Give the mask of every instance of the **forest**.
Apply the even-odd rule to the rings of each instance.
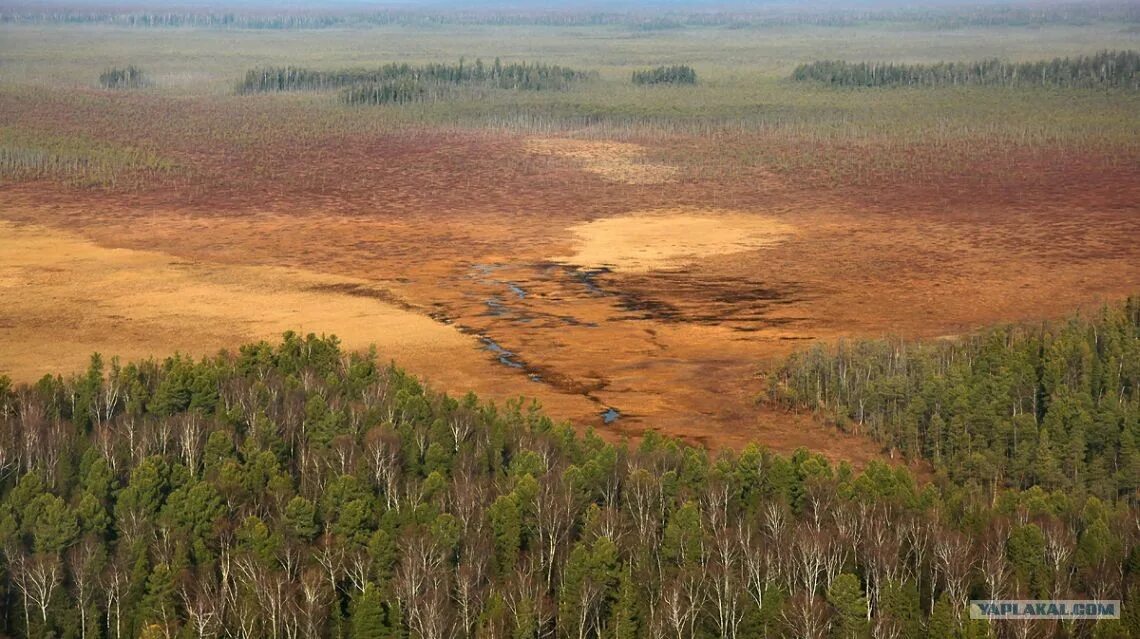
[[[1088,317],[1074,317],[1068,322],[998,328],[959,340],[915,343],[897,339],[856,341],[817,347],[793,356],[774,376],[771,400],[820,412],[844,430],[865,434],[911,459],[926,459],[953,483],[982,485],[989,491],[1037,487],[1090,493],[1106,500],[1138,501],[1140,485],[1140,300],[1133,298]]]
[[[94,354],[86,373],[15,386],[0,378],[0,546],[3,552],[0,633],[16,637],[228,637],[245,638],[644,637],[1038,637],[1137,637],[1140,627],[1140,521],[1134,495],[1102,496],[1061,479],[1026,488],[946,481],[920,482],[905,468],[874,462],[860,472],[804,451],[783,458],[757,446],[715,453],[647,433],[637,446],[606,444],[590,430],[581,436],[519,399],[504,406],[438,394],[372,353],[344,353],[336,338],[286,333],[278,345],[261,342],[197,361],[181,356],[123,364]],[[993,334],[966,345],[912,351],[906,362],[942,362],[963,374],[997,366],[1000,353],[1016,353],[1041,367],[1042,383],[993,404],[1045,421],[1087,389],[1096,406],[1114,406],[1134,430],[1138,316],[1133,303],[1098,320],[1031,337],[1009,334],[1007,347]],[[967,600],[976,596],[1125,598],[1122,619],[1095,622],[1032,621],[991,626],[964,615]],[[974,422],[978,411],[960,400],[941,405],[949,423]],[[884,409],[868,406],[865,423]]]
[[[854,87],[935,86],[989,86],[1140,90],[1140,52],[1133,50],[1120,51],[1105,51],[1089,56],[1058,58],[1046,61],[1011,63],[996,59],[967,63],[914,64],[830,61],[818,61],[798,66],[791,75],[792,80],[802,82],[817,82],[835,86]]]
[[[747,9],[691,11],[602,11],[585,8],[576,11],[558,10],[491,8],[456,11],[403,8],[367,11],[325,10],[294,11],[234,11],[174,8],[162,12],[98,7],[78,8],[60,5],[0,7],[0,24],[102,24],[135,28],[288,29],[348,28],[393,25],[421,26],[467,24],[562,26],[627,26],[637,30],[710,26],[737,28],[808,25],[830,27],[899,23],[931,26],[948,29],[976,26],[1084,25],[1096,21],[1128,24],[1140,21],[1140,12],[1135,3],[1111,1],[1075,3],[923,6],[831,7],[825,10],[776,6]]]
[[[101,87],[108,89],[127,89],[144,88],[150,84],[141,68],[132,65],[124,68],[112,68],[100,74],[99,81]]]
[[[661,66],[653,69],[636,71],[632,73],[632,80],[634,84],[641,85],[664,84],[685,84],[692,85],[697,83],[696,71],[691,67],[686,65],[675,65],[673,66]]]
[[[487,65],[479,58],[471,65],[461,59],[457,64],[429,64],[416,66],[407,64],[388,64],[375,69],[353,69],[322,71],[297,67],[268,67],[249,70],[236,89],[243,94],[286,91],[327,90],[348,87],[345,96],[351,96],[374,87],[413,87],[423,90],[434,87],[476,86],[515,90],[562,90],[574,83],[590,79],[594,74],[560,66],[526,62],[503,64],[497,57],[491,65]],[[347,97],[345,101],[354,103],[358,101]]]

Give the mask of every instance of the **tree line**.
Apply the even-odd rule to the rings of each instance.
[[[107,89],[131,89],[144,88],[151,85],[150,83],[143,71],[143,70],[133,65],[123,68],[115,68],[109,69],[100,74],[99,81],[101,87]]]
[[[471,65],[461,59],[458,64],[428,64],[424,65],[390,64],[374,69],[351,69],[323,71],[297,67],[268,67],[249,70],[236,89],[241,94],[270,92],[341,89],[338,99],[345,104],[400,104],[454,98],[462,88],[481,88],[526,91],[564,90],[574,84],[596,77],[596,73],[579,71],[557,65],[524,62],[504,64],[497,58],[488,66],[479,58]]]
[[[1105,51],[1093,55],[1061,58],[1045,61],[1014,63],[993,59],[975,62],[942,62],[935,64],[906,64],[871,62],[820,61],[799,65],[790,76],[792,80],[802,82],[818,82],[834,86],[853,87],[943,86],[989,86],[1140,90],[1140,52],[1133,50]]]
[[[528,10],[490,9],[449,11],[421,9],[391,9],[363,12],[329,10],[277,12],[253,10],[246,12],[174,9],[157,12],[105,9],[16,7],[0,9],[0,23],[33,24],[106,24],[134,28],[303,29],[359,27],[390,25],[446,25],[461,24],[572,26],[625,25],[635,30],[713,26],[740,28],[805,25],[833,27],[883,23],[906,23],[949,29],[977,26],[1086,25],[1092,22],[1107,22],[1126,25],[1140,23],[1140,10],[1131,2],[1108,1],[1090,3],[1022,4],[932,7],[835,8],[790,10],[785,7],[753,10],[681,12]]]
[[[372,353],[345,354],[336,339],[287,333],[280,344],[259,343],[198,361],[182,356],[125,364],[96,355],[83,375],[46,377],[32,386],[0,383],[0,634],[16,637],[134,638],[209,637],[304,639],[439,638],[811,638],[1136,637],[1140,631],[1140,511],[1126,499],[1101,499],[1086,490],[999,489],[992,493],[966,481],[920,485],[906,469],[873,462],[862,473],[802,450],[787,458],[757,447],[714,453],[648,433],[637,447],[606,444],[590,430],[581,436],[519,400],[502,406],[434,392]],[[994,624],[968,619],[965,602],[973,596],[1125,598],[1122,620]]]
[[[692,85],[697,83],[696,71],[691,67],[686,65],[674,65],[672,66],[662,66],[652,69],[635,71],[632,75],[632,83],[639,85],[670,84],[683,84]]]
[[[349,69],[325,71],[290,66],[282,67],[267,67],[249,70],[238,86],[238,93],[314,90],[324,90],[390,82],[409,82],[423,85],[458,86],[473,86],[517,90],[562,90],[574,83],[590,79],[597,74],[555,65],[521,62],[504,64],[497,58],[489,66],[480,59],[471,64],[462,59],[456,64],[433,63],[421,65],[389,64],[373,69]]]
[[[1038,486],[1048,490],[1086,491],[1108,500],[1139,501],[1140,492],[1140,300],[1131,299],[1089,317],[1076,317],[1064,323],[1000,328],[954,341],[913,342],[897,339],[841,342],[835,347],[819,346],[791,357],[771,381],[770,398],[786,405],[817,410],[845,430],[866,434],[910,459],[926,459],[955,483],[984,485],[989,490]]]

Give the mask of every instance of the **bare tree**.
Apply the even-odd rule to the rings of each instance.
[[[939,571],[946,589],[947,594],[954,611],[959,615],[966,605],[971,573],[975,564],[975,555],[969,539],[957,531],[943,530],[936,538],[934,550]]]
[[[1006,557],[1006,546],[1011,532],[1007,521],[1000,519],[996,519],[989,526],[982,541],[981,556],[979,562],[979,568],[989,596],[995,599],[1001,598],[1004,594],[1009,573],[1009,567]]]
[[[94,620],[88,618],[89,607],[95,600],[97,577],[102,548],[99,542],[89,537],[85,537],[82,543],[72,547],[67,554],[67,562],[73,588],[75,600],[80,616],[80,632],[81,639],[86,639],[90,625]]]
[[[40,613],[42,623],[46,625],[48,620],[47,611],[56,588],[61,584],[63,576],[62,563],[57,555],[42,553],[27,557],[17,552],[15,560],[12,562],[14,582],[24,598],[26,616],[29,603],[35,605]]]
[[[122,614],[121,610],[122,600],[128,587],[128,573],[119,557],[116,557],[102,574],[99,581],[106,601],[106,606],[108,633],[110,635],[112,616],[114,620],[114,639],[122,639]]]
[[[824,639],[830,631],[831,625],[828,609],[825,601],[821,598],[806,592],[799,592],[788,603],[782,614],[783,619],[791,632],[791,636],[801,639]]]
[[[319,639],[322,635],[322,630],[328,614],[328,607],[333,600],[333,593],[327,586],[324,575],[321,570],[315,567],[311,567],[302,572],[299,582],[300,596],[298,605],[303,630],[302,635],[306,639]]]
[[[679,569],[673,577],[664,584],[662,595],[662,611],[673,636],[677,639],[693,639],[696,635],[697,625],[696,623],[706,599],[705,584],[705,572],[701,566],[691,566]]]
[[[294,585],[290,579],[280,571],[274,570],[253,556],[244,555],[236,558],[234,564],[261,612],[261,620],[265,635],[273,639],[277,639],[283,636],[288,619],[287,612],[293,604],[292,592]]]
[[[1052,597],[1057,599],[1061,598],[1067,593],[1073,570],[1072,557],[1076,544],[1076,537],[1067,526],[1055,519],[1048,519],[1042,526],[1045,542],[1045,559],[1052,573],[1053,579]]]
[[[219,587],[211,578],[199,573],[191,579],[184,582],[179,591],[186,614],[186,619],[190,627],[199,639],[211,639],[217,635],[222,625],[220,606]]]
[[[716,523],[710,523],[711,543],[711,554],[708,566],[709,596],[712,602],[712,618],[721,638],[734,639],[739,635],[740,625],[745,615],[748,588],[745,580],[746,571],[741,564],[741,546],[738,541],[739,535],[735,526],[730,526],[718,517],[713,517]]]
[[[195,411],[182,414],[179,418],[179,427],[178,438],[180,455],[192,475],[197,473],[204,445],[205,431],[201,418]]]
[[[409,534],[401,542],[402,557],[396,576],[397,591],[410,628],[424,639],[438,639],[447,635],[452,626],[448,594],[449,590],[448,577],[451,572],[444,568],[445,556],[441,549],[425,535]]]
[[[533,505],[538,542],[537,547],[547,589],[551,589],[559,557],[568,540],[577,510],[573,491],[563,473],[548,473],[539,481],[539,489],[536,493]]]
[[[529,555],[511,576],[504,592],[504,601],[516,622],[531,614],[540,637],[555,619],[556,611],[550,601],[541,568]]]
[[[479,612],[482,608],[487,588],[488,557],[492,554],[488,544],[473,544],[465,548],[455,568],[455,582],[453,598],[457,607],[458,624],[462,636],[473,636]]]
[[[376,484],[382,491],[385,497],[386,509],[400,508],[400,495],[399,486],[401,472],[399,442],[399,437],[389,429],[383,426],[379,426],[369,431],[365,437],[365,451],[369,469]]]

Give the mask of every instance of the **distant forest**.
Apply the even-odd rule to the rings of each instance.
[[[1038,621],[1001,624],[1001,636],[1137,637],[1140,632],[1140,511],[1124,477],[1065,465],[1076,428],[1085,429],[1084,461],[1107,458],[1120,424],[1135,429],[1137,357],[1135,305],[1059,331],[989,336],[967,344],[829,359],[821,350],[809,356],[827,381],[820,401],[860,402],[865,429],[889,433],[897,413],[943,419],[953,446],[938,453],[948,460],[986,452],[988,428],[1018,422],[1018,451],[1040,448],[1047,428],[1055,433],[1056,464],[1040,453],[1023,481],[920,483],[906,469],[875,462],[859,473],[802,450],[787,458],[756,447],[713,453],[647,434],[636,448],[606,444],[590,431],[581,436],[519,400],[503,406],[435,393],[372,354],[343,354],[336,339],[286,334],[280,344],[259,343],[197,362],[184,356],[125,364],[96,355],[83,375],[47,377],[30,386],[0,383],[0,635],[24,638],[222,637],[296,639],[452,638],[685,638],[991,637],[996,629],[967,617],[966,600],[980,596],[1125,599],[1121,620],[1065,623]],[[904,398],[913,377],[933,384],[925,412]]]
[[[108,9],[38,6],[0,8],[0,23],[39,24],[108,24],[133,28],[169,28],[194,27],[246,29],[305,29],[379,26],[394,24],[408,25],[471,24],[578,26],[622,25],[642,31],[704,26],[723,26],[732,28],[799,25],[848,26],[870,23],[911,23],[946,29],[981,26],[1083,25],[1095,21],[1129,24],[1140,23],[1140,7],[1136,3],[1111,1],[1038,4],[1001,4],[970,6],[891,8],[835,8],[824,10],[779,8],[731,11],[594,11],[508,10],[472,7],[451,11],[444,9],[393,9],[365,12],[320,10],[276,12],[172,9],[167,11],[112,10]]]
[[[537,63],[503,63],[497,58],[488,66],[479,58],[473,63],[412,65],[404,64],[390,64],[374,69],[354,69],[323,71],[290,66],[250,69],[236,89],[243,94],[268,92],[342,89],[341,101],[351,104],[407,103],[448,96],[454,88],[476,87],[526,91],[563,90],[575,83],[590,79],[597,74],[575,70],[560,66]]]
[[[686,65],[675,65],[673,66],[663,66],[652,69],[632,72],[632,83],[640,85],[669,84],[685,84],[692,85],[697,83],[696,71],[691,67]]]
[[[101,74],[99,78],[100,86],[109,89],[131,89],[148,87],[150,83],[143,71],[139,68],[132,65],[124,68],[117,68],[109,69]]]
[[[798,66],[791,75],[791,80],[820,82],[834,86],[853,87],[941,86],[981,86],[1094,88],[1140,90],[1140,51],[1106,51],[1093,55],[1034,62],[1010,63],[995,59],[969,63],[907,64],[831,61],[818,61]]]
[[[818,411],[847,431],[865,434],[913,459],[926,459],[956,484],[977,484],[992,492],[1004,487],[1088,492],[1107,500],[1140,501],[1140,299],[1131,299],[1091,317],[1033,327],[1017,326],[998,329],[957,341],[913,342],[898,340],[842,342],[837,346],[819,346],[792,357],[773,379],[770,396],[777,402]]]

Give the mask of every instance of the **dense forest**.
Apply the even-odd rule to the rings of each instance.
[[[1140,513],[1129,499],[1100,498],[1083,489],[983,489],[971,482],[919,485],[906,469],[875,462],[859,473],[802,450],[788,459],[755,447],[715,454],[647,433],[637,448],[607,444],[590,431],[581,436],[520,401],[501,406],[438,394],[372,354],[343,354],[336,339],[288,334],[279,345],[260,343],[198,361],[183,356],[126,364],[93,356],[87,372],[17,387],[0,378],[0,634],[17,637],[415,638],[476,637],[542,638],[949,637],[1140,637]],[[1118,404],[1135,406],[1136,352],[1136,317],[1117,311],[1097,323],[1079,324],[1050,338],[1051,350],[1093,365],[1092,349],[1128,372],[1091,371],[1040,360],[1049,386],[1031,391],[1021,408],[1048,420],[1069,388],[1091,388],[1102,403],[1129,379]],[[1120,621],[985,623],[963,613],[968,598],[988,595],[1018,597],[1085,595],[1126,600]],[[976,413],[967,402],[946,405],[949,422]]]
[[[652,69],[632,72],[632,83],[640,85],[667,84],[696,84],[697,80],[696,72],[692,67],[685,65],[676,65],[672,66],[662,66]]]
[[[794,356],[776,375],[770,390],[774,401],[818,410],[847,430],[866,434],[912,459],[925,458],[955,483],[981,485],[992,491],[1005,487],[1089,492],[1107,500],[1120,499],[1135,504],[1140,494],[1140,300],[1132,299],[1087,318],[1075,318],[1065,323],[1006,327],[958,340],[914,343],[901,340],[842,342],[834,347],[820,346]]]
[[[251,93],[313,90],[348,89],[346,96],[359,89],[377,86],[412,86],[421,88],[470,86],[516,90],[562,90],[574,83],[590,79],[594,74],[560,66],[525,62],[504,64],[497,58],[488,66],[479,58],[472,64],[460,60],[458,64],[428,64],[415,66],[406,64],[388,64],[375,69],[352,69],[324,71],[295,67],[268,67],[249,70],[237,89],[239,93]]]
[[[149,81],[141,69],[132,65],[124,68],[111,68],[99,75],[99,82],[101,87],[109,89],[128,89],[143,88],[149,86]]]
[[[359,105],[400,104],[455,98],[461,88],[478,88],[527,91],[564,90],[573,84],[595,77],[594,73],[579,71],[560,66],[526,62],[504,64],[497,58],[488,66],[479,58],[471,65],[462,60],[457,64],[429,64],[416,66],[405,64],[390,64],[374,69],[352,69],[324,71],[289,66],[252,69],[238,85],[237,91],[243,94],[287,91],[312,91],[341,89],[339,98],[342,103]]]
[[[1016,87],[1054,87],[1140,90],[1140,51],[1107,51],[1092,55],[1033,62],[1011,63],[995,59],[969,63],[907,64],[831,61],[818,61],[798,66],[791,75],[792,80],[820,82],[836,86],[856,87],[931,86],[961,86],[974,85]]]

